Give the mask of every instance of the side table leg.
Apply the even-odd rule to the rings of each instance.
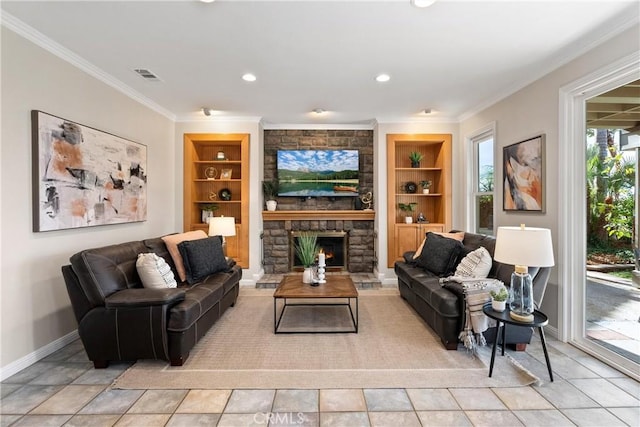
[[[502,354],[500,355],[504,356],[505,352],[506,342],[506,323],[503,323],[502,326],[502,337],[501,348]]]
[[[500,321],[497,321],[496,330],[494,340],[491,357],[490,366],[489,377],[493,376],[492,375],[494,365],[496,349],[497,347],[498,338],[500,326]]]
[[[543,331],[543,327],[539,327],[539,332],[543,349],[546,363],[551,382],[553,382],[554,381],[551,367],[547,349],[546,344],[545,336]]]

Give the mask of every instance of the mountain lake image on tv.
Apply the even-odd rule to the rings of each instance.
[[[327,197],[358,196],[359,176],[359,150],[277,150],[277,170],[279,185],[278,196],[309,197]]]

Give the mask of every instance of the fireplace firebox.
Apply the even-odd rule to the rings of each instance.
[[[342,271],[347,270],[348,248],[348,233],[345,231],[322,231],[317,233],[317,245],[321,251],[325,253],[326,267],[327,271]],[[297,239],[303,232],[292,231],[290,234],[290,240],[289,244],[290,252],[290,271],[302,271],[303,267],[295,251],[295,246]]]

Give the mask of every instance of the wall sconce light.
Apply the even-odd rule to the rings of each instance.
[[[202,110],[205,116],[211,116],[213,112],[213,110],[212,109],[207,107],[203,107]]]

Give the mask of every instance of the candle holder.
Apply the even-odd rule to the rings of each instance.
[[[318,256],[318,283],[321,284],[326,283],[325,276],[325,268],[326,266],[325,255],[322,251]]]
[[[326,283],[325,276],[325,267],[324,265],[320,266],[319,264],[318,269],[318,283],[321,284]]]

